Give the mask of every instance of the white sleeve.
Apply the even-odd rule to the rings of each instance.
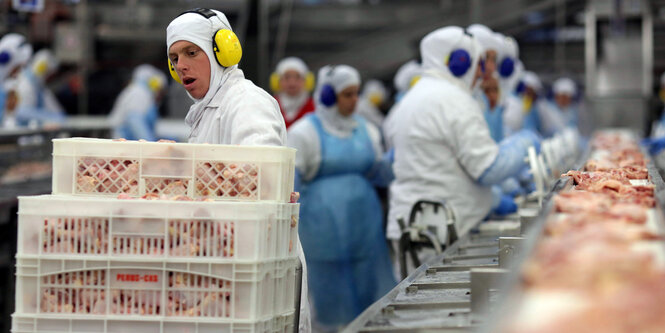
[[[373,124],[369,122],[366,122],[366,126],[368,135],[372,143],[372,146],[375,153],[375,160],[381,160],[384,152],[382,143],[381,138],[381,134],[378,128]]]
[[[21,74],[18,79],[16,90],[18,98],[18,102],[17,109],[26,107],[31,108],[36,107],[37,103],[36,90],[34,86],[28,78],[23,74]]]
[[[317,174],[321,161],[320,138],[313,124],[306,117],[300,119],[289,128],[287,146],[297,149],[295,165],[297,169],[300,173],[304,181],[311,181]]]
[[[460,164],[473,179],[479,179],[483,173],[494,161],[498,153],[498,146],[490,136],[489,129],[485,120],[476,102],[470,98],[457,102],[453,101],[449,101],[451,108],[446,114],[450,116],[450,124],[454,138],[455,153]],[[440,128],[444,129],[448,127],[443,124]]]
[[[56,113],[58,114],[62,114],[64,113],[64,109],[57,99],[53,94],[50,89],[44,89],[42,93],[43,93],[44,103],[44,107],[50,112]]]
[[[235,100],[228,104],[236,110],[232,111],[235,116],[232,122],[232,135],[231,142],[240,145],[257,145],[284,146],[286,143],[286,127],[278,105],[274,99],[263,91],[258,91],[259,87],[252,89],[247,89],[245,93],[238,95]]]
[[[523,113],[521,102],[518,98],[514,97],[509,97],[506,101],[503,116],[504,125],[509,129],[509,134],[517,131],[522,128],[524,112]]]

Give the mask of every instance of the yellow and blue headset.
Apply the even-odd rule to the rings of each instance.
[[[223,67],[230,67],[239,63],[242,56],[242,48],[239,39],[233,31],[229,29],[220,29],[216,31],[212,37],[212,46],[216,62]],[[195,13],[200,15],[209,20],[218,15],[210,9],[204,8],[196,8],[182,13],[179,16],[189,13]],[[168,59],[169,67],[169,71],[174,80],[182,84],[182,83],[170,59]]]
[[[515,66],[515,61],[511,58],[513,57],[505,57],[501,62],[498,67],[498,71],[501,77],[503,78],[507,78],[511,76],[513,74]]]
[[[456,77],[461,77],[465,75],[472,66],[473,64],[471,55],[464,49],[459,48],[452,51],[448,56],[445,61],[445,65],[449,68],[450,72]],[[473,35],[464,28],[464,34],[469,36]]]
[[[276,92],[280,92],[281,90],[281,86],[279,82],[280,81],[280,77],[279,73],[275,72],[273,72],[270,77],[270,86],[272,91]],[[315,78],[313,73],[309,71],[308,71],[306,75],[305,76],[305,87],[308,92],[310,92],[314,89],[315,83]]]
[[[326,83],[321,86],[319,100],[323,105],[327,107],[331,107],[336,104],[336,93],[333,86],[328,83]],[[334,74],[335,66],[331,66],[331,67],[328,71],[324,77],[329,78]]]

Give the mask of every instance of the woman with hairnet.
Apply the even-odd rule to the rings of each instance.
[[[385,117],[380,108],[385,102],[388,93],[382,82],[377,80],[368,80],[364,85],[357,105],[356,114],[363,117],[375,126],[380,129],[382,128]]]
[[[19,124],[24,125],[34,124],[38,125],[63,123],[65,119],[65,113],[63,108],[46,84],[48,80],[57,70],[59,66],[59,62],[51,51],[47,49],[43,49],[35,53],[29,66],[19,76],[16,88],[19,102],[17,108],[16,116]]]
[[[220,11],[202,8],[198,8],[183,13],[172,21],[167,28],[167,52],[170,72],[173,78],[183,86],[194,103],[190,108],[185,120],[191,128],[189,142],[234,145],[255,145],[284,146],[286,142],[286,128],[277,103],[269,94],[245,78],[242,70],[238,66],[242,53],[241,45],[225,15]],[[298,244],[299,256],[303,266],[303,276],[299,322],[299,332],[307,332],[311,331],[309,311],[307,279],[307,268],[300,244]]]
[[[275,98],[279,104],[287,129],[298,120],[315,109],[315,104],[309,92],[313,89],[313,75],[309,70],[306,64],[300,58],[294,57],[288,57],[281,60],[276,67],[276,72],[271,75],[270,82],[272,90],[276,93]]]
[[[492,139],[478,103],[472,97],[473,87],[481,76],[480,63],[482,49],[472,35],[460,27],[451,26],[435,30],[424,37],[420,44],[424,74],[422,78],[405,96],[396,109],[395,161],[394,165],[395,179],[390,187],[390,208],[388,220],[388,238],[397,241],[401,235],[398,221],[408,218],[415,204],[423,200],[445,204],[453,211],[455,218],[451,228],[459,235],[465,234],[500,204],[501,197],[492,193],[491,186],[518,175],[526,164],[524,160],[529,146],[539,147],[539,139],[534,133],[527,131],[520,132],[497,143]],[[439,239],[446,244],[452,236],[442,225],[443,232],[438,232]]]
[[[118,96],[109,117],[110,122],[114,129],[113,138],[124,138],[130,140],[137,140],[141,139],[151,141],[156,141],[155,128],[156,122],[159,116],[158,110],[166,83],[166,77],[163,72],[148,64],[144,64],[136,67],[133,72],[131,82]]]
[[[296,157],[296,178],[301,180],[301,208],[299,234],[306,254],[309,271],[309,283],[315,311],[314,318],[323,329],[337,329],[347,324],[366,308],[394,287],[391,265],[383,231],[382,211],[379,199],[372,185],[386,186],[392,178],[389,158],[383,156],[379,130],[361,117],[354,115],[360,86],[360,76],[354,68],[344,65],[322,67],[317,78],[318,86],[315,96],[317,107],[314,113],[303,118],[290,128],[288,138],[290,146],[298,149]]]
[[[384,121],[382,129],[386,150],[390,150],[393,146],[394,128],[395,128],[394,119],[396,105],[400,102],[401,99],[411,87],[415,85],[421,76],[421,64],[415,60],[410,60],[399,68],[394,78],[394,86],[396,90],[395,99],[395,103],[389,111]]]
[[[18,103],[18,94],[16,90],[17,83],[17,79],[22,69],[29,61],[33,51],[31,45],[27,41],[24,36],[16,33],[10,33],[3,36],[0,41],[0,118],[3,128],[12,128],[17,126],[16,117],[16,111]]]
[[[554,96],[554,100],[544,104],[540,111],[540,116],[542,124],[543,135],[550,137],[568,127],[572,127],[577,128],[579,115],[577,108],[574,103],[574,99],[577,92],[576,84],[572,79],[564,77],[559,79],[554,82],[552,88]]]

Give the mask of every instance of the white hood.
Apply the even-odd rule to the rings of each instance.
[[[315,112],[320,118],[326,130],[337,136],[344,137],[350,135],[352,130],[358,125],[353,117],[346,117],[341,115],[336,104],[332,106],[328,107],[321,103],[320,98],[321,87],[326,84],[331,85],[337,94],[352,85],[360,85],[361,82],[359,72],[354,68],[347,65],[341,65],[333,66],[329,65],[321,68],[318,73],[317,80],[318,84],[314,95],[316,106]]]
[[[450,26],[435,30],[424,37],[420,44],[420,49],[422,57],[422,67],[425,72],[431,75],[446,77],[467,90],[471,90],[475,73],[479,64],[479,59],[482,53],[482,49],[476,39],[462,28],[455,26]],[[455,77],[450,71],[445,62],[451,52],[457,49],[463,49],[467,51],[471,57],[472,64],[468,71],[461,77]]]
[[[213,10],[217,15],[208,19],[203,16],[196,13],[186,13],[174,19],[167,27],[167,56],[171,45],[178,41],[188,41],[200,47],[206,54],[210,63],[211,73],[209,89],[204,97],[200,99],[196,99],[187,93],[195,103],[190,108],[185,120],[190,127],[200,119],[205,108],[217,93],[222,84],[238,65],[226,68],[219,65],[216,61],[212,46],[212,39],[215,33],[220,29],[227,29],[232,30],[229,22],[225,15],[217,10]]]
[[[414,77],[421,75],[422,69],[420,64],[415,60],[410,60],[399,68],[395,75],[393,83],[395,88],[400,92],[406,92],[410,87]]]
[[[27,43],[27,41],[24,36],[16,33],[8,33],[0,39],[0,60],[4,59],[5,63],[0,63],[0,80],[4,81],[11,72],[18,66],[25,66],[31,58],[33,50],[31,45]]]

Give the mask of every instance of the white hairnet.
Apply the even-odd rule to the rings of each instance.
[[[381,81],[372,79],[366,82],[363,87],[362,95],[367,98],[371,98],[369,97],[374,96],[380,97],[381,101],[385,100],[387,96],[387,89]]]
[[[440,28],[430,33],[423,38],[420,44],[420,48],[422,57],[422,64],[423,70],[429,70],[433,69],[453,75],[445,62],[451,52],[457,49],[463,49],[467,51],[471,58],[471,66],[462,77],[456,77],[463,82],[464,86],[471,88],[481,53],[481,48],[475,38],[460,27],[452,26]]]
[[[0,64],[0,80],[5,80],[10,73],[18,66],[22,66],[26,65],[32,55],[33,50],[31,45],[27,43],[27,41],[24,36],[16,33],[8,33],[0,39],[0,59],[4,58],[6,62],[4,64]]]
[[[158,87],[150,87],[154,89],[161,89],[166,85],[167,79],[164,73],[158,69],[151,65],[147,64],[143,64],[136,67],[133,72],[132,77],[132,81],[137,83],[141,83],[150,84],[153,79],[158,85]]]
[[[574,96],[576,93],[576,85],[574,81],[572,79],[564,77],[557,80],[553,83],[553,90],[554,94],[561,94],[570,96]]]
[[[501,48],[500,52],[503,57],[510,57],[516,60],[519,58],[519,47],[517,42],[514,38],[510,36],[506,36],[500,33],[495,33],[496,38],[501,41]]]
[[[32,59],[31,65],[30,67],[35,77],[43,81],[50,75],[56,72],[59,66],[59,62],[51,51],[47,49],[41,49],[40,51],[36,52]]]
[[[533,89],[537,92],[541,90],[542,88],[542,84],[538,76],[534,72],[530,71],[525,71],[524,74],[523,79],[524,85]]]
[[[484,25],[480,24],[471,24],[466,30],[473,35],[477,40],[481,47],[483,51],[492,50],[496,51],[498,54],[502,49],[501,40],[497,39],[493,31],[488,27]]]
[[[394,84],[395,88],[399,91],[407,91],[410,87],[413,78],[421,74],[421,66],[418,62],[414,60],[410,60],[399,68],[394,78]]]
[[[304,77],[306,76],[309,70],[307,66],[303,60],[299,58],[295,57],[288,57],[281,60],[278,64],[276,68],[277,74],[281,77],[286,72],[290,70],[294,70]]]
[[[338,65],[334,66],[328,65],[319,70],[317,82],[321,85],[326,84],[330,84],[336,93],[339,93],[345,89],[353,85],[360,85],[361,81],[358,71],[353,67],[346,65]]]
[[[202,49],[208,57],[211,68],[210,87],[205,95],[202,99],[198,100],[190,96],[196,102],[203,102],[204,105],[208,103],[216,93],[221,84],[226,69],[221,66],[216,62],[214,53],[212,47],[212,39],[217,30],[222,29],[227,29],[232,30],[229,22],[224,14],[216,10],[211,10],[217,15],[208,19],[201,15],[196,13],[186,13],[175,18],[167,27],[167,57],[169,48],[177,41],[188,41],[196,45]],[[231,68],[237,67],[233,65]]]

